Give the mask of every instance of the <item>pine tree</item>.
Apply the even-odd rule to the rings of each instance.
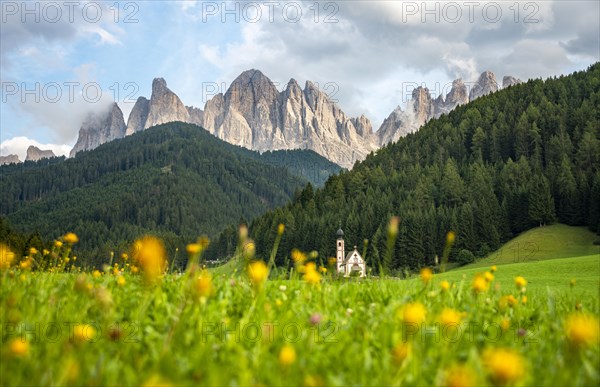
[[[551,194],[550,187],[547,179],[542,175],[535,175],[530,186],[528,200],[528,213],[530,218],[535,222],[541,226],[551,223],[555,220],[555,215],[554,200]]]

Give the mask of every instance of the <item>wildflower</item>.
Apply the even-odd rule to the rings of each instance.
[[[125,278],[121,275],[120,274],[117,278],[117,283],[119,286],[123,286],[127,283],[126,282]]]
[[[101,277],[101,272],[99,270],[95,270],[92,272],[92,276],[97,279],[97,278]]]
[[[449,231],[447,234],[446,239],[446,243],[449,245],[453,244],[455,240],[456,236],[456,235],[453,231]]]
[[[600,335],[599,330],[599,322],[597,318],[584,314],[578,313],[576,314],[571,314],[567,319],[565,323],[565,331],[566,337],[570,344],[575,347],[583,347],[597,343]]]
[[[477,274],[474,279],[472,286],[473,290],[477,293],[479,293],[487,291],[489,284],[481,274]]]
[[[10,353],[10,354],[15,357],[25,357],[29,352],[29,343],[25,340],[21,338],[15,338],[10,341],[9,347]]]
[[[72,338],[75,343],[81,343],[91,341],[95,338],[96,334],[96,330],[93,326],[86,324],[76,324],[73,329],[73,334]]]
[[[429,268],[422,268],[420,272],[420,277],[424,284],[427,285],[431,280],[433,276],[433,273],[431,269]]]
[[[310,316],[309,321],[311,325],[317,325],[321,322],[322,318],[322,316],[318,313],[314,313]]]
[[[294,347],[289,344],[285,344],[281,349],[279,355],[279,361],[281,365],[281,366],[286,367],[290,366],[292,364],[296,361],[296,353]]]
[[[413,303],[409,303],[403,308],[402,318],[405,324],[413,324],[417,325],[423,323],[426,317],[426,310],[424,306],[418,302]]]
[[[327,268],[323,267],[325,266],[320,266],[319,268],[319,272],[323,273],[321,274],[326,274],[327,272]]]
[[[494,265],[490,268],[490,272],[493,273],[495,273],[497,271],[497,267],[498,266]]]
[[[285,225],[281,223],[278,226],[277,230],[277,234],[280,235],[282,235],[283,234],[285,229]]]
[[[453,309],[448,308],[444,308],[441,313],[439,317],[439,321],[442,325],[447,326],[451,325],[455,326],[459,324],[460,324],[462,318],[462,314],[459,312]]]
[[[69,232],[63,236],[63,239],[67,244],[72,245],[78,243],[79,240],[77,235],[76,234],[72,232]]]
[[[522,296],[521,301],[522,304],[526,304],[528,300],[527,296]]]
[[[347,308],[346,313],[347,316],[351,316],[353,313],[353,309],[349,308]]]
[[[494,275],[490,272],[485,272],[484,275],[484,279],[488,282],[492,282],[494,279]]]
[[[407,359],[410,354],[412,349],[410,343],[400,342],[392,348],[392,361],[398,366],[402,365],[403,362]]]
[[[483,360],[485,367],[490,375],[491,379],[496,383],[501,385],[512,384],[517,382],[525,376],[525,370],[524,361],[521,355],[515,351],[510,349],[501,349],[489,349],[484,352],[483,356]]]
[[[252,240],[248,240],[243,246],[243,254],[245,259],[247,260],[251,260],[254,258],[256,249],[255,244]]]
[[[214,289],[212,282],[212,278],[210,274],[207,270],[202,270],[200,274],[196,279],[195,284],[195,289],[198,296],[206,298],[213,294]]]
[[[193,244],[188,244],[186,248],[188,255],[193,256],[197,254],[201,251],[201,247],[200,245],[196,243],[191,243]]]
[[[266,265],[263,261],[255,261],[248,266],[248,273],[251,281],[256,288],[260,288],[267,279],[269,274],[268,269]]]
[[[61,248],[63,245],[62,241],[58,240],[57,239],[54,243],[54,246],[57,248]]]
[[[517,305],[518,304],[518,300],[512,295],[505,295],[500,298],[499,303],[499,307],[502,309],[506,309],[507,307],[511,307],[511,308]]]
[[[241,224],[239,227],[239,239],[240,243],[244,243],[246,240],[248,236],[248,228],[245,224]]]
[[[527,282],[525,278],[521,276],[519,276],[515,278],[515,284],[518,290],[519,289],[524,288],[527,284]]]
[[[29,255],[34,255],[38,254],[38,250],[34,247],[31,247],[29,250]]]
[[[510,327],[510,320],[507,318],[501,319],[500,326],[503,331],[507,331]]]
[[[127,253],[122,253],[121,256],[121,258],[123,261],[127,261],[129,257]]]
[[[314,262],[310,262],[305,265],[304,279],[307,283],[312,284],[317,284],[319,283],[321,279],[321,275],[317,272],[315,263]]]
[[[294,262],[298,265],[302,265],[306,260],[307,258],[306,254],[297,249],[293,249],[291,253],[292,258]]]
[[[280,291],[285,292],[287,290],[287,286],[285,285],[280,285],[279,288]]]
[[[166,268],[166,250],[161,240],[151,236],[146,236],[141,239],[137,240],[134,245],[134,258],[141,267],[143,271],[145,278],[148,282],[152,282],[156,281]]]
[[[336,265],[337,259],[334,257],[330,257],[328,260],[328,265],[332,267]]]
[[[0,270],[5,270],[9,268],[12,264],[15,258],[15,254],[11,251],[9,247],[3,244],[0,244]]]
[[[449,282],[445,280],[440,283],[440,288],[441,286],[442,291],[447,291],[449,290],[451,286]]]
[[[444,385],[448,387],[459,387],[476,386],[481,384],[478,380],[477,375],[472,368],[464,364],[459,365],[454,365],[447,369],[444,374]]]

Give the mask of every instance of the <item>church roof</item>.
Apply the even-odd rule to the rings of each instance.
[[[355,246],[354,250],[351,251],[347,254],[345,259],[344,262],[347,262],[356,252],[357,257],[361,260],[362,260],[362,257]]]
[[[337,237],[339,238],[344,236],[344,233],[342,229],[340,227],[337,232]]]

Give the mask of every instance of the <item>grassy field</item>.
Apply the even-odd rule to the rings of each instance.
[[[213,272],[202,271],[193,263],[184,275],[161,274],[165,256],[160,241],[148,237],[135,243],[131,260],[95,273],[31,272],[26,265],[2,265],[0,292],[2,335],[0,385],[344,385],[569,385],[597,385],[600,381],[599,306],[599,269],[597,255],[500,265],[496,269],[473,267],[436,275],[428,271],[412,280],[382,279],[351,280],[337,279],[315,266],[305,254],[297,253],[295,274],[289,279],[268,277],[268,267],[250,255]],[[48,252],[63,270],[71,248],[66,244]],[[194,262],[202,247],[196,243],[188,250]]]
[[[551,259],[595,255],[600,256],[600,246],[592,243],[599,238],[585,227],[574,227],[561,224],[547,226],[535,228],[525,232],[508,242],[498,250],[492,253],[485,258],[466,267],[486,267],[492,265],[541,261]]]

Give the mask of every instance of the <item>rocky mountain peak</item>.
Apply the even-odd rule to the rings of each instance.
[[[41,159],[48,158],[56,157],[52,150],[42,150],[38,148],[32,145],[28,147],[27,152],[26,161],[37,161]]]
[[[512,76],[505,76],[503,77],[502,88],[506,88],[510,86],[516,85],[522,83],[522,81]]]
[[[21,163],[20,159],[19,161],[18,155],[12,154],[5,156],[0,156],[0,167],[1,165],[16,164]]]
[[[416,119],[421,125],[428,121],[434,114],[434,108],[430,93],[428,89],[420,86],[413,90],[411,99]]]
[[[152,86],[152,95],[150,100],[147,118],[144,125],[144,129],[154,126],[175,121],[190,122],[190,116],[188,110],[176,94],[169,89],[166,82],[163,78],[154,78]]]
[[[77,152],[84,150],[91,150],[102,144],[125,136],[126,128],[122,112],[116,103],[112,103],[106,111],[96,112],[90,112],[87,116],[80,128],[77,142],[70,153],[70,157],[74,157]]]
[[[469,94],[469,101],[472,101],[482,96],[498,91],[498,84],[494,73],[490,71],[484,71],[480,76],[478,80],[475,84],[471,90]]]

